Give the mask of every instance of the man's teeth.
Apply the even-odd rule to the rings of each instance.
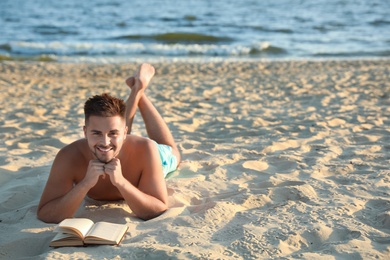
[[[107,148],[98,147],[99,150],[103,152],[107,152],[111,150],[111,147]]]

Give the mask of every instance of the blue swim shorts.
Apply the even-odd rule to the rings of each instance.
[[[160,156],[161,161],[163,170],[164,178],[168,175],[168,173],[175,171],[177,167],[177,159],[175,155],[173,155],[172,151],[172,147],[162,144],[157,144],[156,142]]]

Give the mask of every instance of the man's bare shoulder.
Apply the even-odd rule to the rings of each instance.
[[[122,149],[120,155],[120,159],[126,158],[126,160],[137,160],[139,164],[142,161],[138,161],[144,157],[148,157],[149,155],[150,148],[155,146],[155,142],[151,139],[139,136],[131,135],[127,135],[127,136],[123,144]]]
[[[54,178],[58,178],[62,180],[73,180],[71,181],[79,180],[82,178],[89,161],[88,156],[88,146],[86,140],[81,139],[79,140],[67,145],[60,150],[57,154],[52,165],[51,171],[50,175]]]
[[[61,159],[62,160],[73,160],[71,161],[85,160],[88,150],[88,144],[86,139],[80,139],[78,140],[73,142],[67,145],[61,149],[57,155],[57,157]]]

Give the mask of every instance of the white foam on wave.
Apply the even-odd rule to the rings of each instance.
[[[52,54],[61,56],[66,55],[70,56],[75,55],[149,55],[176,56],[194,56],[198,55],[209,56],[221,56],[226,57],[233,56],[250,56],[253,52],[258,53],[265,52],[273,45],[268,42],[257,42],[250,45],[234,44],[230,45],[226,44],[173,44],[151,43],[124,43],[102,42],[64,42],[55,41],[51,42],[11,42],[10,46],[12,53],[16,53],[22,55],[43,55]]]

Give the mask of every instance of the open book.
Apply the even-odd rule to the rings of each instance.
[[[53,247],[72,246],[82,246],[88,244],[118,245],[121,241],[127,231],[128,227],[126,224],[117,224],[105,222],[99,222],[95,223],[89,219],[83,218],[73,218],[64,220],[56,227],[57,228],[53,231],[58,233],[53,239],[49,245]]]

